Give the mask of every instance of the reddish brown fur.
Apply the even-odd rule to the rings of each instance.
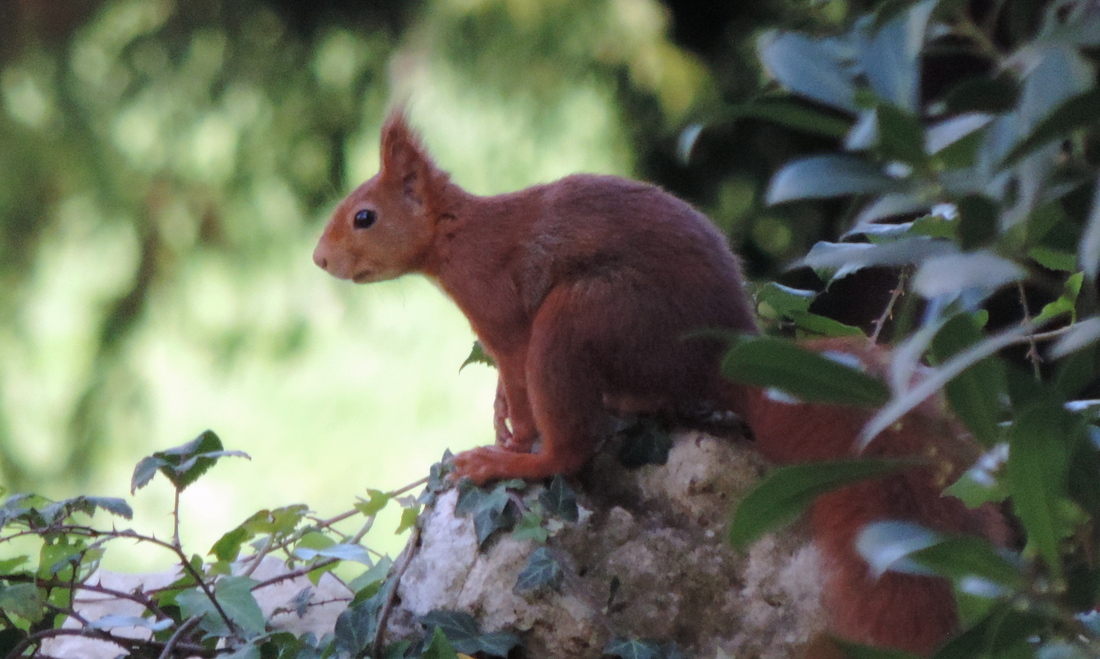
[[[627,411],[674,415],[701,408],[732,408],[749,422],[761,452],[780,464],[851,456],[853,440],[866,419],[865,413],[847,408],[777,402],[762,392],[737,388],[720,377],[721,342],[690,333],[709,328],[756,332],[737,261],[720,234],[700,212],[654,186],[611,176],[579,175],[501,196],[481,197],[464,192],[436,167],[400,113],[393,113],[382,130],[382,170],[342,201],[318,243],[313,260],[333,275],[363,283],[419,272],[435,280],[460,307],[500,371],[495,416],[498,443],[456,455],[455,470],[479,483],[501,478],[535,479],[576,472],[592,457],[605,435],[609,413]],[[813,511],[812,525],[827,565],[827,602],[836,634],[857,641],[927,653],[956,628],[956,613],[947,584],[933,579],[890,574],[874,581],[852,543],[861,526],[876,519],[911,519],[946,531],[987,532],[996,524],[939,494],[948,477],[972,458],[958,453],[957,432],[931,402],[871,444],[871,455],[935,454],[943,468],[915,469],[899,476],[851,486],[820,498]],[[816,349],[859,353],[872,370],[882,369],[882,353],[853,341],[816,343]],[[370,228],[354,229],[353,216],[365,208],[376,212],[377,221]]]

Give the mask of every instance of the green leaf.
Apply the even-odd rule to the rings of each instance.
[[[81,498],[90,503],[94,509],[101,509],[111,514],[129,520],[133,518],[133,510],[125,500],[119,498],[86,496]]]
[[[475,341],[469,355],[460,367],[460,371],[470,364],[483,364],[492,367],[496,367],[494,360],[484,350],[484,348],[480,341]]]
[[[506,489],[499,484],[494,490],[480,499],[476,508],[473,512],[473,519],[479,546],[482,546],[495,531],[503,529],[509,529],[514,525],[516,518],[513,508],[509,505],[511,501]]]
[[[621,463],[630,468],[635,468],[650,464],[661,465],[666,463],[672,443],[670,430],[657,419],[644,417],[618,433],[623,437],[618,456]]]
[[[811,463],[785,466],[774,470],[744,498],[736,510],[729,532],[730,543],[739,548],[744,548],[764,534],[776,530],[797,518],[820,495],[845,485],[894,473],[915,466],[917,462],[911,459],[863,459]]]
[[[555,475],[549,486],[540,493],[538,499],[547,512],[569,522],[577,522],[579,515],[576,493],[570,488],[561,475]]]
[[[0,609],[7,615],[17,616],[32,623],[37,623],[43,619],[45,612],[45,601],[42,594],[34,584],[24,583],[0,587]]]
[[[888,160],[895,160],[922,167],[929,161],[924,149],[924,127],[916,116],[893,105],[884,103],[875,108],[878,128],[878,143],[877,148],[882,157]]]
[[[213,545],[210,551],[218,560],[225,561],[235,561],[239,556],[242,545],[253,538],[254,534],[250,532],[242,526],[226,533]]]
[[[991,244],[996,239],[998,228],[998,208],[992,200],[982,195],[972,194],[963,197],[957,203],[959,214],[959,230],[960,246],[966,251]]]
[[[400,534],[415,527],[419,518],[420,506],[410,506],[403,508],[398,527],[395,531],[395,534]]]
[[[816,335],[829,337],[864,336],[864,332],[858,327],[848,325],[828,317],[808,312],[791,312],[789,317],[795,324],[797,328]]]
[[[266,623],[262,612],[252,592],[252,587],[256,585],[257,581],[243,576],[227,576],[218,580],[215,585],[215,594],[222,609],[233,623],[248,635],[256,635],[264,632]]]
[[[1041,246],[1034,246],[1028,252],[1028,257],[1035,261],[1044,268],[1067,272],[1073,272],[1077,267],[1077,255],[1074,253]]]
[[[1054,301],[1045,305],[1038,316],[1031,321],[1039,325],[1067,313],[1071,323],[1076,322],[1076,303],[1084,278],[1084,272],[1079,272],[1067,278],[1063,286],[1063,294]]]
[[[148,483],[158,470],[169,479],[177,490],[182,491],[200,477],[216,463],[219,458],[229,456],[250,458],[245,452],[223,450],[222,440],[212,431],[206,430],[194,440],[178,447],[158,452],[141,460],[135,469],[131,484],[131,491],[135,492]]]
[[[767,337],[741,340],[725,357],[722,367],[723,374],[737,382],[762,387],[774,387],[807,402],[822,402],[872,407],[880,406],[889,399],[889,390],[881,381],[847,364],[858,363],[858,357],[838,352],[814,353],[789,341]]]
[[[367,489],[369,499],[366,501],[361,501],[355,504],[355,508],[361,513],[366,516],[373,516],[378,514],[392,499],[390,495],[378,490]]]
[[[799,33],[770,31],[764,34],[758,41],[759,58],[769,73],[781,84],[796,94],[812,99],[841,110],[853,113],[859,110],[854,101],[855,89],[851,77],[843,63],[843,44],[837,40],[815,39]]]
[[[1002,167],[1007,167],[1015,164],[1039,148],[1054,140],[1066,137],[1073,131],[1091,126],[1100,120],[1100,89],[1093,88],[1069,98],[1055,108],[1037,124],[1030,134],[1016,144],[1002,160]]]
[[[995,354],[970,366],[945,385],[945,393],[952,410],[982,444],[987,447],[993,446],[1000,438],[1000,424],[1004,411],[1003,402],[1007,396],[1007,382],[1003,364]],[[981,323],[973,314],[960,314],[950,319],[937,333],[933,339],[930,352],[935,364],[941,364],[982,340]]]
[[[420,617],[420,623],[427,629],[434,629],[443,633],[448,641],[453,645],[456,651],[467,653],[478,652],[477,644],[470,642],[478,636],[478,629],[476,621],[469,613],[458,611],[436,609]]]
[[[888,570],[908,573],[941,575],[959,583],[967,579],[981,579],[1014,593],[1025,587],[1026,583],[1020,563],[1010,560],[986,540],[975,536],[948,536],[932,531],[912,522],[884,521],[869,523],[860,533],[857,540],[857,549],[871,566],[876,577]]]
[[[957,498],[970,508],[976,508],[986,503],[1004,501],[1008,494],[1007,488],[1001,477],[1008,455],[1008,444],[1000,443],[992,448],[959,477],[955,482],[944,490],[944,494]]]
[[[838,140],[844,138],[851,126],[851,121],[822,111],[807,105],[790,96],[764,96],[743,104],[737,105],[722,113],[720,119],[727,121],[748,118],[760,119],[800,131],[832,138]]]
[[[755,298],[758,304],[766,305],[777,315],[786,317],[793,312],[807,312],[817,295],[815,291],[795,289],[772,282],[768,282],[757,290]]]
[[[335,650],[351,657],[359,657],[364,652],[369,649],[377,629],[377,603],[374,599],[363,602],[355,603],[339,615],[335,624],[334,632],[335,636]]]
[[[1008,463],[1008,481],[1011,488],[1014,509],[1027,532],[1028,542],[1040,555],[1056,579],[1062,579],[1063,571],[1059,542],[1066,533],[1058,521],[1062,518],[1060,508],[1066,495],[1065,487],[1069,466],[1068,442],[1072,434],[1073,419],[1060,405],[1038,404],[1032,406],[1019,415],[1010,432],[1010,451]]]
[[[1019,86],[1011,75],[1001,75],[993,79],[973,77],[963,78],[961,82],[952,88],[944,98],[949,113],[954,115],[972,112],[995,114],[1005,113],[1012,110],[1017,102],[1020,94]]]
[[[522,516],[515,526],[512,533],[512,537],[518,540],[532,540],[540,544],[545,543],[550,536],[550,532],[543,524],[545,520],[541,514],[533,511],[525,511]]]
[[[194,588],[178,593],[174,598],[180,609],[185,619],[200,618],[200,627],[209,634],[219,637],[225,637],[230,635],[231,631],[208,596],[200,588]]]
[[[334,544],[324,548],[316,549],[299,547],[295,549],[294,554],[304,560],[310,560],[319,556],[338,559],[344,561],[352,561],[361,563],[368,566],[373,566],[374,562],[366,548],[359,544]]]
[[[444,633],[437,628],[434,632],[430,643],[420,656],[420,659],[457,659],[457,652],[449,642]]]
[[[855,156],[835,154],[824,154],[801,159],[783,166],[771,179],[766,195],[766,202],[770,205],[797,200],[830,198],[862,194],[880,194],[905,191],[907,184],[884,173],[877,164]]]
[[[564,580],[564,572],[560,564],[552,555],[548,547],[543,546],[535,549],[529,557],[527,564],[518,576],[513,592],[518,595],[535,591],[543,588],[547,588],[558,591]]]
[[[653,641],[616,637],[611,640],[603,650],[603,654],[624,659],[661,659],[663,654],[659,644]]]

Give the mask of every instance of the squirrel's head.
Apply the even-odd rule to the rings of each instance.
[[[362,283],[387,280],[422,268],[431,248],[437,222],[444,210],[439,208],[448,175],[438,169],[422,146],[418,137],[408,126],[402,111],[396,110],[390,114],[382,129],[381,140],[381,165],[379,173],[358,187],[339,204],[320,238],[313,257],[316,264],[334,276]]]

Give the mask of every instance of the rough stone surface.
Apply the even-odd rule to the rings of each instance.
[[[786,658],[824,627],[817,553],[803,529],[796,528],[769,536],[745,553],[732,549],[724,541],[731,509],[759,479],[766,466],[748,444],[694,432],[677,433],[667,465],[627,470],[606,450],[573,484],[583,509],[580,522],[566,525],[546,543],[567,573],[560,592],[540,592],[524,596],[513,593],[513,585],[538,543],[498,532],[479,552],[472,520],[454,515],[455,490],[448,491],[424,514],[421,540],[398,586],[399,603],[389,621],[388,636],[395,639],[416,632],[417,617],[437,609],[465,611],[475,616],[483,631],[516,630],[523,638],[526,657],[595,658],[613,636],[677,642],[688,657],[715,657],[719,649],[732,657]]]

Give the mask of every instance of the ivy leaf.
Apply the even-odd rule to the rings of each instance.
[[[891,474],[918,464],[913,459],[859,459],[791,465],[775,469],[745,497],[737,508],[729,532],[729,540],[735,547],[744,548],[765,534],[778,529],[800,516],[820,495],[847,484]]]
[[[373,516],[377,514],[392,500],[391,496],[378,490],[367,489],[369,499],[365,501],[361,500],[355,504],[355,508],[361,513],[366,516]]]
[[[819,199],[864,194],[881,194],[904,191],[908,186],[904,181],[889,176],[875,163],[851,155],[825,154],[804,158],[787,164],[772,177],[766,195],[766,202],[770,205],[791,201],[810,199]]]
[[[495,363],[491,356],[486,353],[483,346],[480,341],[475,341],[472,346],[471,352],[460,367],[460,371],[470,364],[482,364],[491,367],[496,367]]]
[[[653,641],[617,637],[612,639],[604,649],[602,654],[625,659],[661,659],[663,655],[660,645]]]
[[[543,546],[536,549],[531,554],[525,567],[518,576],[513,592],[518,595],[535,591],[544,587],[559,591],[564,579],[564,572],[560,564],[552,555],[548,547]]]
[[[555,475],[549,486],[540,493],[538,499],[547,512],[569,522],[577,522],[579,515],[576,493],[570,488],[561,475]]]
[[[523,513],[522,517],[516,525],[512,533],[512,537],[518,540],[532,540],[538,543],[545,543],[550,535],[549,530],[543,526],[544,519],[542,515],[533,511],[528,511]]]
[[[510,505],[511,500],[505,488],[499,485],[494,490],[480,499],[476,508],[473,512],[473,518],[479,546],[482,546],[495,531],[503,529],[510,529],[516,521],[516,516]]]
[[[458,659],[457,652],[448,640],[445,634],[437,628],[433,633],[431,641],[426,649],[419,655],[420,659]]]
[[[442,634],[455,652],[470,655],[482,653],[497,657],[506,657],[510,651],[521,643],[520,636],[507,632],[498,632],[486,634],[479,634],[476,621],[472,616],[465,612],[441,610],[433,610],[420,618],[420,623],[429,629],[434,629],[436,634]]]
[[[334,645],[337,651],[351,657],[358,657],[369,648],[377,629],[377,619],[376,615],[377,603],[373,599],[362,602],[355,603],[338,616],[334,629],[335,640]]]
[[[889,390],[882,381],[846,364],[859,358],[845,353],[832,353],[818,354],[789,341],[768,337],[760,337],[741,340],[725,357],[722,367],[723,374],[738,382],[756,386],[777,388],[801,400],[872,407],[881,405],[889,399]]]
[[[621,432],[623,439],[618,456],[621,463],[630,468],[635,468],[650,464],[662,465],[666,463],[672,443],[670,430],[655,418],[642,418]]]

